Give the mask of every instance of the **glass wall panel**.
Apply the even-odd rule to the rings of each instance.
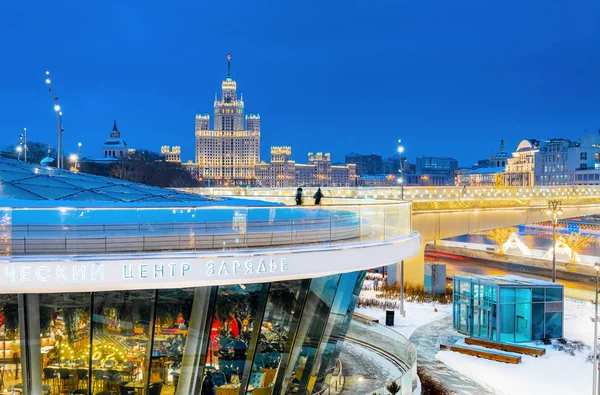
[[[518,342],[522,342],[531,341],[532,334],[531,319],[531,303],[517,303],[516,306],[516,327],[515,340]],[[518,297],[518,291],[517,294]]]
[[[545,338],[557,338],[562,337],[562,333],[563,317],[562,313],[558,312],[552,313],[546,313],[545,320],[546,320],[545,331]],[[550,288],[546,289],[549,290]]]
[[[0,369],[3,373],[3,386],[8,389],[19,388],[22,380],[21,363],[20,339],[21,333],[19,325],[18,298],[17,294],[2,294],[0,297]]]
[[[544,338],[544,329],[545,325],[544,318],[544,303],[532,303],[532,316],[533,340],[539,340]]]
[[[283,383],[284,393],[295,393],[299,387],[307,387],[313,360],[320,342],[326,324],[336,291],[340,276],[340,274],[317,278],[312,280],[309,292],[302,315],[300,326],[296,335],[296,339],[292,353],[285,374],[285,379]]]
[[[495,341],[497,341],[497,303],[493,303],[491,309],[490,325],[491,329],[491,338]]]
[[[175,289],[159,290],[156,309],[153,344],[150,367],[150,381],[164,383],[161,395],[174,395],[179,380],[181,364],[186,343],[190,318],[194,300],[195,288],[187,288],[185,289]]]
[[[210,326],[210,338],[202,387],[202,394],[208,394],[212,391],[223,392],[228,389],[239,390],[242,381],[250,374],[252,364],[247,364],[247,359],[252,357],[260,329],[259,327],[266,302],[268,283],[263,284],[231,285],[218,287],[215,309]]]
[[[357,291],[355,286],[360,282],[361,286],[366,272],[355,272],[343,274],[340,279],[326,328],[323,335],[317,356],[314,363],[309,381],[310,383],[316,376],[316,382],[314,387],[308,387],[308,392],[319,391],[324,383],[323,382],[329,370],[333,370],[335,363],[332,358],[337,346],[341,346],[340,335],[342,328],[348,319],[351,319],[355,307],[353,304],[356,300],[360,291],[360,285]]]
[[[294,335],[308,289],[308,279],[272,283],[270,287],[263,320],[254,358],[248,389],[268,388],[264,391],[272,392],[276,376],[284,358],[288,357],[291,345],[290,338]]]
[[[489,330],[490,328],[489,324],[490,316],[490,309],[488,308],[480,308],[479,311],[479,318],[478,316],[479,324],[479,336],[485,338],[490,338],[490,334]],[[477,319],[477,316],[475,315],[475,319]]]
[[[155,290],[132,290],[94,293],[93,298],[91,368],[93,392],[108,391],[117,391],[119,382],[126,383],[127,387],[143,390],[148,384],[150,378],[148,375],[151,350],[150,340],[152,316],[155,302]]]
[[[472,311],[472,315],[473,319],[472,324],[473,326],[471,330],[471,334],[476,337],[480,336],[480,318],[479,320],[480,311],[479,307],[476,305],[474,305]]]
[[[362,271],[359,275],[357,279],[351,301],[350,302],[350,308],[346,317],[343,325],[340,331],[340,337],[336,346],[336,348],[332,356],[332,362],[330,362],[330,368],[334,365],[339,356],[342,347],[344,342],[343,336],[345,336],[347,332],[352,320],[352,316],[361,291],[364,280],[366,276],[366,271]]]
[[[515,304],[506,304],[501,306],[500,315],[500,342],[515,342]],[[505,289],[501,289],[501,295],[503,290]]]
[[[532,292],[530,288],[517,288],[516,291],[516,303],[530,303],[532,298]]]
[[[43,384],[50,386],[55,393],[71,391],[77,389],[87,389],[89,377],[90,335],[90,317],[91,293],[67,293],[63,294],[39,294],[39,310],[42,380]]]
[[[500,290],[500,303],[515,303],[515,288],[503,287]]]
[[[551,288],[546,288],[546,301],[562,301],[563,296],[562,293],[563,289],[562,288],[554,287],[549,287]]]
[[[533,302],[544,302],[545,298],[545,295],[544,288],[534,288],[532,289],[533,297]]]
[[[492,289],[493,287],[485,285],[483,287],[483,303],[488,306],[496,302],[496,300],[492,298]]]

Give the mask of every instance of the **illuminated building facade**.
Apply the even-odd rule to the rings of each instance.
[[[161,154],[167,162],[181,162],[181,150],[180,146],[173,146],[172,149],[168,146],[161,146]]]
[[[245,115],[243,96],[238,99],[236,82],[231,78],[230,67],[231,56],[228,54],[228,76],[222,83],[221,98],[215,97],[214,106],[214,123],[212,131],[210,127],[210,116],[206,114],[197,114],[195,122],[196,148],[196,163],[198,167],[199,177],[214,185],[247,185],[254,182],[255,176],[255,165],[260,162],[260,115],[256,114]]]
[[[308,154],[308,163],[304,164],[298,164],[291,159],[291,147],[282,147],[276,146],[271,148],[271,163],[262,162],[256,165],[255,169],[256,179],[256,185],[264,187],[283,187],[300,186],[304,187],[317,186],[353,186],[356,182],[356,165],[352,164],[337,166],[331,164],[330,154],[320,152]]]
[[[262,162],[256,165],[255,172],[258,185],[265,187],[289,187],[295,185],[295,162],[290,159],[291,155],[291,147],[287,146],[275,146],[271,148],[271,159],[270,163]]]
[[[581,136],[580,141],[574,141],[563,139],[552,139],[540,142],[539,153],[536,157],[535,172],[535,181],[536,185],[600,185],[600,132],[595,135],[587,135]]]
[[[104,142],[103,149],[103,158],[128,159],[128,154],[127,143],[121,139],[121,134],[117,127],[116,120],[114,120],[113,128],[110,134],[110,138]]]
[[[532,139],[526,139],[521,141],[515,152],[513,152],[512,157],[507,159],[507,163],[503,177],[503,185],[508,186],[534,186],[534,178],[535,158],[539,151],[539,141]]]

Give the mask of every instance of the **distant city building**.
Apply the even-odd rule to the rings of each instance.
[[[358,181],[358,186],[365,187],[384,187],[399,186],[397,181],[398,177],[394,175],[390,174],[386,175],[384,174],[376,175],[372,175],[364,174],[359,176]]]
[[[282,147],[276,146],[271,148],[271,159],[270,163],[261,162],[255,166],[256,184],[265,187],[317,186],[351,186],[355,185],[356,175],[355,165],[336,166],[331,164],[330,153],[308,153],[308,162],[305,164],[298,164],[291,159],[291,147]]]
[[[457,175],[457,186],[498,186],[502,185],[504,171],[505,167],[485,167],[476,169]]]
[[[210,127],[210,116],[206,114],[197,114],[195,122],[196,146],[196,161],[199,171],[199,177],[209,182],[213,185],[246,185],[254,182],[255,176],[255,167],[260,161],[260,114],[244,114],[244,106],[243,95],[238,99],[236,82],[231,78],[230,65],[231,56],[228,54],[228,76],[222,83],[222,91],[220,99],[215,96],[214,107],[214,123],[212,131]]]
[[[356,168],[357,174],[362,175],[377,175],[382,174],[382,157],[378,155],[370,154],[372,155],[364,155],[356,153],[350,153],[345,156],[345,164],[355,164]]]
[[[512,157],[508,158],[503,176],[503,180],[502,184],[505,186],[522,186],[526,187],[534,185],[535,177],[534,171],[535,165],[535,158],[539,150],[539,141],[534,139],[525,139],[520,142],[516,151],[512,153]]]
[[[456,185],[463,186],[498,186],[503,185],[504,180],[503,176],[508,162],[511,159],[512,155],[505,151],[505,145],[503,137],[500,142],[500,150],[489,158],[490,159],[479,160],[477,164],[473,166],[471,171],[461,172],[463,173],[457,172],[456,177]]]
[[[600,185],[600,133],[593,135],[587,135],[581,136],[580,141],[573,141],[565,139],[551,139],[540,142],[538,155],[536,157],[535,170],[535,181],[537,185]]]
[[[172,149],[168,146],[161,146],[161,154],[166,161],[169,162],[181,162],[181,148],[178,146],[173,146]]]
[[[440,176],[445,179],[443,185],[454,185],[455,179],[455,172],[458,167],[458,161],[455,159],[447,157],[432,157],[418,156],[416,159],[416,175],[426,175],[430,177],[435,176]]]
[[[103,158],[113,158],[117,159],[124,160],[128,158],[128,152],[127,143],[121,139],[121,135],[117,127],[116,121],[115,119],[113,126],[109,139],[104,142],[103,149]]]
[[[295,185],[295,162],[291,160],[291,147],[287,146],[276,146],[271,148],[271,159],[270,163],[261,162],[255,166],[255,174],[257,182],[257,185],[265,187],[290,187]]]
[[[444,175],[439,175],[431,174],[433,175],[423,174],[406,174],[406,172],[403,176],[406,181],[405,185],[410,186],[441,186],[448,185],[448,177]]]
[[[472,170],[474,170],[482,168],[487,168],[492,167],[492,163],[491,159],[480,159],[482,160],[478,160],[477,164],[476,164],[472,166]]]
[[[197,164],[192,162],[193,161],[189,161],[187,162],[182,164],[184,168],[185,169],[190,173],[193,179],[202,181],[200,174],[199,167]]]
[[[502,137],[500,144],[500,151],[494,155],[490,157],[489,163],[489,167],[504,168],[507,164],[512,155],[505,151],[505,143]]]
[[[400,158],[398,155],[382,160],[382,174],[392,174],[397,175],[399,174],[400,166]]]

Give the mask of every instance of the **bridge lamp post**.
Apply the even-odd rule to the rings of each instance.
[[[548,207],[545,213],[551,218],[552,224],[552,238],[553,244],[552,249],[553,253],[552,258],[552,282],[556,282],[556,229],[558,221],[558,217],[563,214],[561,206],[561,201],[557,200],[550,200],[548,203]]]
[[[403,167],[403,158],[404,148],[401,143],[401,139],[398,139],[398,146],[397,150],[399,154],[400,167],[399,171],[400,175],[398,181],[401,187],[401,200],[404,200],[404,190]],[[400,263],[400,281],[399,287],[400,285],[400,314],[405,317],[404,302],[404,259]]]
[[[401,200],[404,200],[404,189],[403,168],[403,156],[404,148],[402,144],[401,143],[401,139],[398,139],[398,146],[397,150],[399,154],[400,167],[399,171],[400,175],[398,182],[400,184],[401,188]]]

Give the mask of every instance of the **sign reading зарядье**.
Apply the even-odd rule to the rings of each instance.
[[[240,280],[266,276],[277,276],[277,274],[288,272],[288,257],[248,257],[243,259],[181,259],[161,260],[155,259],[119,260],[99,262],[92,261],[79,263],[66,261],[34,262],[16,262],[4,263],[0,274],[2,286],[0,292],[10,292],[11,285],[18,286],[19,292],[27,292],[21,289],[31,287],[37,292],[48,292],[48,288],[65,292],[87,286],[111,289],[124,287],[128,284],[152,283],[157,285],[171,280],[188,282],[224,279]]]

